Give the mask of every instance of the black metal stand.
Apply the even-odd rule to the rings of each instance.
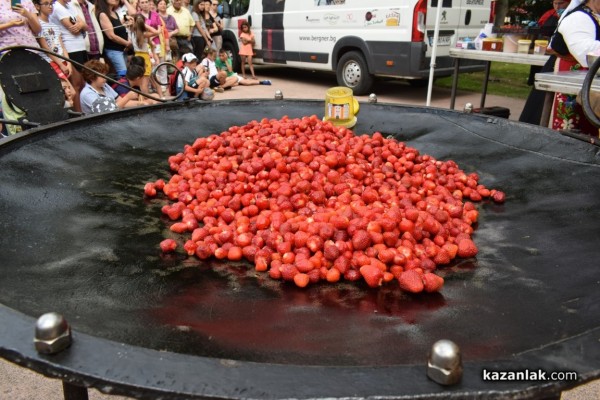
[[[455,105],[455,101],[458,82],[459,67],[460,63],[460,58],[455,58],[454,63],[454,71],[452,84],[451,93],[450,109],[453,110]]]
[[[87,388],[82,387],[71,384],[63,381],[63,392],[65,400],[89,400]]]
[[[485,103],[488,85],[490,71],[491,67],[491,63],[490,61],[486,61],[485,72],[485,77],[483,85],[481,99],[480,104],[480,108],[484,108],[485,107]]]

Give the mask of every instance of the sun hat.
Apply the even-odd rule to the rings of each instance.
[[[192,53],[187,53],[182,56],[182,60],[187,63],[195,61],[198,61],[198,58]]]

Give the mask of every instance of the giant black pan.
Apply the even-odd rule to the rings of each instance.
[[[392,287],[375,290],[357,284],[319,285],[303,290],[256,275],[245,264],[203,263],[182,255],[162,256],[157,243],[171,234],[160,212],[162,200],[145,200],[142,195],[145,182],[170,176],[166,159],[199,136],[213,134],[254,119],[322,114],[322,101],[231,101],[187,105],[173,104],[89,117],[32,131],[28,135],[3,141],[0,150],[0,214],[2,261],[0,270],[0,356],[38,371],[80,385],[135,396],[162,396],[166,398],[396,398],[424,395],[444,397],[532,397],[555,395],[562,390],[600,376],[600,330],[599,235],[600,161],[598,148],[545,129],[494,118],[471,116],[449,111],[377,104],[363,104],[356,133],[381,131],[439,159],[454,159],[468,172],[478,172],[484,185],[507,192],[506,204],[481,203],[479,225],[474,236],[480,250],[475,261],[459,263],[443,271],[447,282],[441,294],[409,296]],[[62,313],[75,329],[74,346],[55,356],[38,356],[31,345],[35,317],[51,310]],[[426,379],[425,364],[431,344],[445,337],[460,345],[466,370],[461,384],[446,388]],[[484,382],[481,375],[483,370],[570,370],[578,372],[578,381],[518,382]]]

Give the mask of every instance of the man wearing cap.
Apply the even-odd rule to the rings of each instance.
[[[191,14],[187,7],[182,7],[182,0],[173,0],[172,5],[168,7],[167,14],[172,15],[176,22],[179,29],[178,33],[175,36],[180,52],[188,51],[192,49],[191,38],[192,29],[196,25]]]
[[[177,80],[177,93],[183,88],[185,93],[182,99],[189,98],[201,98],[207,100],[211,99],[211,93],[214,94],[209,88],[210,84],[208,78],[208,72],[202,66],[198,66],[198,58],[192,53],[186,53],[181,58],[184,64],[184,67],[182,71],[183,79],[180,75]]]

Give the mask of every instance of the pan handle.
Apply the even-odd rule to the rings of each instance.
[[[581,91],[581,95],[583,111],[586,117],[596,128],[600,128],[600,119],[595,113],[591,106],[590,101],[590,97],[591,85],[595,77],[597,72],[600,68],[600,57],[597,57],[593,64],[590,66],[588,71],[584,79]]]

